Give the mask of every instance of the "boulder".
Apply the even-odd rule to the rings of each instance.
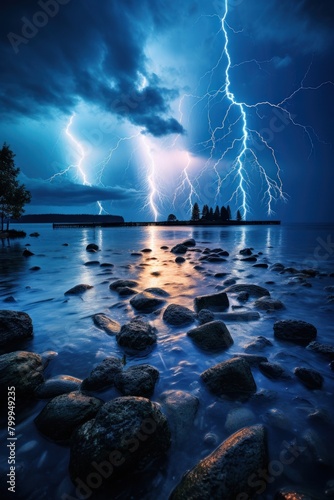
[[[76,431],[72,437],[71,443],[69,472],[72,480],[76,486],[78,478],[99,477],[98,487],[103,485],[107,488],[121,477],[130,478],[136,472],[144,472],[146,467],[155,461],[164,457],[170,446],[171,440],[170,432],[166,418],[160,410],[158,405],[144,398],[130,396],[117,398],[103,405],[94,419],[87,422]],[[108,495],[110,498],[110,489]]]
[[[172,440],[175,446],[183,445],[181,444],[188,439],[188,434],[192,427],[198,410],[199,404],[198,398],[191,394],[191,393],[179,390],[169,390],[162,393],[160,397],[163,410],[167,417],[172,434]]]
[[[194,302],[195,310],[198,312],[203,309],[207,309],[211,310],[216,311],[226,310],[229,306],[229,301],[226,292],[221,292],[202,296],[195,297]]]
[[[145,349],[151,346],[156,343],[157,339],[156,330],[150,324],[136,318],[128,323],[122,326],[120,332],[116,336],[117,341],[120,346],[131,349],[140,351]]]
[[[256,321],[260,319],[260,315],[258,312],[254,311],[237,311],[239,312],[227,313],[218,313],[220,314],[216,315],[224,321],[243,322],[253,321]]]
[[[275,272],[280,272],[284,271],[285,268],[283,264],[279,263],[277,263],[273,264],[270,268],[270,270],[274,272],[277,271]]]
[[[324,379],[323,378],[321,374],[315,370],[301,367],[296,367],[298,368],[295,368],[294,372],[298,379],[309,389],[321,389],[323,384]]]
[[[279,300],[269,298],[265,296],[258,299],[256,300],[254,304],[255,307],[260,309],[263,310],[269,311],[280,310],[285,308],[284,304]]]
[[[93,286],[86,284],[81,284],[77,285],[65,292],[64,295],[77,295],[81,294],[90,289],[94,287]]]
[[[202,309],[198,314],[198,318],[200,325],[202,325],[210,322],[214,320],[215,318],[214,313],[207,309]]]
[[[186,260],[185,258],[181,256],[177,256],[175,259],[175,261],[177,264],[181,264],[185,262]]]
[[[253,477],[258,477],[258,470],[266,470],[267,464],[267,445],[265,429],[261,424],[241,429],[228,438],[215,450],[208,456],[202,460],[192,469],[184,475],[181,481],[171,494],[170,500],[193,500],[197,499],[206,500],[218,499],[231,500],[238,498],[252,498],[258,488],[258,483],[248,480]]]
[[[162,306],[166,301],[157,297],[151,293],[147,292],[142,292],[137,294],[130,300],[130,304],[138,311],[145,313],[149,313]]]
[[[120,279],[113,282],[109,285],[109,288],[112,290],[116,290],[116,291],[120,288],[128,287],[131,288],[136,287],[138,286],[138,282],[133,280],[126,280]]]
[[[236,297],[239,302],[246,302],[249,298],[249,293],[245,291],[241,291],[243,292],[238,293],[237,297]]]
[[[106,315],[102,313],[98,313],[93,316],[93,320],[95,325],[99,328],[105,331],[107,334],[112,336],[118,334],[121,328],[121,325],[116,321],[110,318]]]
[[[182,242],[182,246],[183,245],[187,247],[194,247],[196,246],[196,242],[195,239],[191,238],[189,239],[188,239]]]
[[[307,345],[307,349],[320,354],[327,358],[331,360],[334,360],[334,346],[326,344],[319,343],[319,342],[314,341]]]
[[[230,286],[224,290],[227,293],[234,293],[247,292],[250,296],[258,298],[265,296],[270,296],[270,292],[265,288],[257,285],[251,284],[235,284]]]
[[[24,250],[22,254],[22,256],[27,257],[33,256],[35,254],[29,250],[27,248],[25,249]]]
[[[157,287],[149,287],[151,288],[147,288],[143,291],[146,292],[151,293],[151,294],[163,297],[168,297],[170,294],[168,292],[161,288]]]
[[[135,295],[138,293],[137,290],[134,289],[130,287],[126,286],[124,287],[118,287],[117,289],[118,295],[122,297],[126,297],[130,296]]]
[[[219,396],[223,395],[234,396],[250,395],[256,391],[256,384],[251,371],[249,363],[243,359],[238,357],[235,357],[229,360],[221,362],[205,371],[201,374],[201,378],[208,387],[211,392]]]
[[[0,348],[4,347],[11,344],[27,338],[31,338],[33,335],[33,328],[32,321],[29,315],[23,312],[20,312],[8,310],[0,310]]]
[[[43,361],[41,356],[34,353],[22,351],[17,351],[6,354],[0,355],[0,394],[3,401],[7,400],[8,387],[14,386],[15,388],[16,395],[22,398],[28,398],[33,397],[38,386],[44,382],[43,369]]]
[[[299,344],[306,345],[315,339],[317,335],[317,329],[311,324],[304,321],[298,320],[283,320],[275,323],[273,327],[274,329],[274,336],[280,340],[284,340]]]
[[[245,351],[249,353],[254,352],[260,351],[266,348],[266,347],[270,347],[273,346],[272,342],[263,336],[259,336],[244,346]]]
[[[251,267],[258,268],[267,269],[269,267],[267,263],[258,263],[256,264],[255,264]]]
[[[191,330],[186,333],[194,342],[197,346],[206,351],[210,351],[215,352],[219,351],[224,350],[229,347],[233,344],[233,340],[230,333],[228,329],[223,321],[216,320],[205,324]]]
[[[194,322],[196,316],[194,312],[188,308],[184,306],[176,304],[170,304],[165,310],[163,314],[163,320],[170,325],[175,326],[182,326],[187,325]]]
[[[297,489],[293,487],[285,487],[276,492],[274,499],[275,500],[323,500],[323,496],[316,493],[310,492],[305,490],[301,490],[300,488]]]
[[[242,262],[257,262],[257,257],[255,256],[251,256],[249,257],[245,257],[239,260]]]
[[[109,357],[104,359],[101,363],[94,368],[88,377],[84,379],[81,386],[82,390],[95,391],[102,390],[108,387],[114,387],[114,382],[115,376],[121,372],[123,368],[122,362],[119,358],[113,357]]]
[[[99,250],[99,246],[97,244],[91,243],[86,246],[86,251],[89,252],[93,253],[98,251]]]
[[[184,254],[188,251],[188,247],[182,244],[177,244],[171,249],[171,253],[172,252],[176,254]]]
[[[230,410],[226,418],[225,426],[225,430],[230,434],[242,428],[256,423],[256,417],[254,413],[249,409],[242,406],[243,407],[234,408]]]
[[[152,396],[157,381],[159,377],[159,370],[152,366],[147,364],[131,366],[127,370],[119,372],[115,377],[115,387],[125,396],[137,396],[148,397]]]
[[[53,398],[60,395],[65,394],[79,390],[82,380],[76,378],[68,375],[59,375],[49,379],[37,387],[35,394],[37,398],[42,399],[46,399]]]
[[[268,361],[267,357],[259,355],[252,354],[236,353],[235,352],[235,356],[243,359],[251,366],[257,366],[262,362],[266,362]]]
[[[39,431],[46,436],[56,442],[65,442],[69,440],[73,432],[80,426],[95,416],[104,403],[99,399],[81,394],[77,391],[58,396],[52,399],[44,408],[35,419],[35,423]]]
[[[266,362],[262,362],[258,364],[260,371],[266,376],[271,379],[286,379],[290,378],[290,376],[284,369],[281,365],[277,363]]]
[[[246,248],[239,251],[240,256],[241,255],[246,256],[251,256],[252,254],[252,249],[250,248]]]

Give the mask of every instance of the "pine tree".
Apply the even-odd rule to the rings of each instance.
[[[228,219],[228,214],[227,209],[223,206],[222,205],[220,213],[220,217],[222,221],[227,221]]]
[[[214,217],[213,209],[211,206],[209,209],[209,213],[208,220],[212,221]]]
[[[240,211],[239,208],[237,212],[236,219],[238,221],[242,221],[242,216]]]
[[[197,202],[195,202],[194,206],[193,204],[191,220],[194,221],[198,221],[200,217],[200,212],[199,207]]]
[[[220,211],[218,206],[217,205],[214,212],[213,219],[216,221],[218,221],[220,217]]]
[[[232,218],[231,210],[229,204],[227,207],[227,220],[231,220]]]
[[[202,217],[200,217],[204,220],[207,220],[208,219],[209,209],[208,205],[206,203],[203,207],[202,212]]]

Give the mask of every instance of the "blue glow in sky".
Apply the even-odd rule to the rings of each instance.
[[[333,159],[334,73],[333,64],[334,6],[326,0],[257,0],[229,0],[169,2],[162,0],[125,1],[103,0],[96,5],[86,0],[19,0],[15,3],[5,0],[2,4],[1,21],[0,142],[8,142],[14,151],[23,181],[33,194],[26,213],[109,213],[122,215],[127,220],[166,219],[169,212],[181,219],[187,218],[192,203],[215,205],[230,204],[234,215],[238,208],[247,211],[248,219],[265,218],[272,209],[271,217],[289,221],[333,221],[332,189],[334,178]]]

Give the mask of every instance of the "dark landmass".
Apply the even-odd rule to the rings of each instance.
[[[103,215],[81,214],[27,214],[16,220],[11,221],[17,223],[66,223],[64,224],[70,223],[74,224],[79,223],[123,223],[124,221],[123,216],[111,215]]]
[[[18,238],[22,238],[26,237],[26,233],[23,231],[14,230],[10,230],[6,231],[0,232],[0,238],[4,239],[6,238],[13,239]]]
[[[136,222],[105,222],[99,219],[93,222],[80,221],[76,222],[64,222],[56,223],[58,222],[53,223],[53,228],[72,227],[127,227],[150,226],[191,226],[216,226],[220,227],[233,226],[258,225],[279,225],[281,221],[243,221],[231,220],[222,222],[212,221],[205,221],[201,220],[195,221],[162,221],[154,222],[156,221]]]

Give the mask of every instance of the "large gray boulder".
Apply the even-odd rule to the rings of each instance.
[[[121,325],[116,321],[110,318],[106,315],[102,313],[98,313],[93,316],[93,318],[94,324],[99,328],[105,331],[107,334],[112,336],[118,334],[121,328]]]
[[[188,438],[188,432],[192,429],[199,405],[199,401],[197,397],[188,392],[177,390],[169,390],[160,395],[163,410],[167,417],[172,433],[172,442],[176,447],[182,445]]]
[[[97,391],[113,387],[114,385],[115,376],[121,372],[123,368],[122,362],[119,358],[113,357],[109,357],[104,359],[101,363],[94,368],[88,377],[84,379],[81,386],[82,390],[93,391]]]
[[[283,320],[275,323],[273,327],[274,331],[274,336],[280,340],[284,340],[299,344],[306,345],[315,339],[317,335],[317,329],[311,324],[304,321],[298,320]]]
[[[130,301],[130,303],[136,310],[140,312],[147,313],[151,312],[160,307],[165,303],[165,300],[157,297],[151,293],[146,291],[134,295]]]
[[[212,294],[196,297],[194,301],[195,309],[198,313],[200,310],[205,309],[216,311],[220,311],[225,310],[229,307],[229,301],[226,292],[220,292],[218,293]]]
[[[256,392],[256,384],[251,371],[249,363],[243,359],[238,357],[235,357],[229,360],[221,362],[205,371],[201,374],[201,378],[208,387],[211,392],[219,396],[223,395],[238,396],[250,395]]]
[[[155,344],[157,340],[156,330],[150,324],[143,321],[135,318],[130,322],[122,326],[120,332],[116,336],[117,341],[120,346],[134,350],[142,351]]]
[[[251,284],[235,284],[230,286],[224,290],[227,293],[235,293],[246,292],[251,296],[253,297],[258,298],[265,296],[270,296],[270,292],[265,288],[257,285]]]
[[[58,396],[49,401],[36,418],[35,423],[39,431],[46,436],[51,439],[58,442],[64,442],[68,441],[75,430],[84,423],[93,418],[104,403],[103,401],[94,397],[87,396],[77,391]]]
[[[96,488],[103,485],[107,488],[121,477],[130,477],[134,473],[139,471],[143,472],[147,466],[157,459],[161,459],[169,449],[171,441],[170,431],[166,418],[160,410],[158,405],[144,398],[130,396],[117,398],[103,405],[94,419],[87,422],[72,435],[69,470],[72,481],[78,486],[78,481],[91,477],[100,479],[94,483]],[[108,498],[112,494],[109,489]]]
[[[191,470],[187,472],[170,496],[170,500],[210,500],[215,499],[234,500],[244,493],[243,498],[252,498],[258,488],[258,484],[250,479],[256,477],[259,470],[266,470],[267,464],[267,446],[265,430],[261,424],[241,429],[227,439],[214,451],[208,456],[202,460]]]
[[[115,377],[115,387],[125,396],[137,396],[148,397],[152,396],[157,381],[159,377],[159,370],[152,366],[147,364],[146,364],[129,367],[128,369],[118,373]]]
[[[223,321],[217,320],[205,324],[191,330],[186,333],[194,342],[197,346],[204,350],[209,351],[219,351],[224,350],[229,347],[233,344],[233,340],[229,331],[227,327]]]
[[[41,356],[34,353],[22,351],[18,351],[7,354],[0,355],[0,394],[3,401],[7,398],[8,387],[14,386],[15,388],[16,395],[22,398],[28,398],[33,397],[38,386],[44,382],[43,369],[43,361]]]
[[[184,306],[176,304],[170,304],[165,310],[163,314],[163,320],[167,323],[173,326],[182,326],[187,325],[194,322],[196,316],[194,312],[188,308]]]
[[[27,338],[31,338],[33,335],[33,328],[32,321],[29,315],[23,312],[20,312],[8,310],[0,310],[0,348],[4,347],[11,344]]]

